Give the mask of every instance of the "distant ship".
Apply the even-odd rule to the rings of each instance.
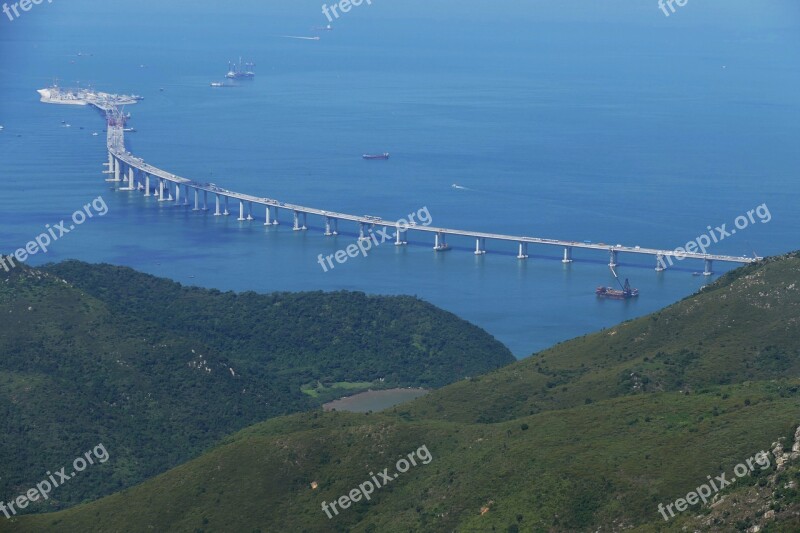
[[[385,152],[381,154],[364,154],[363,153],[362,158],[366,160],[388,160],[390,156],[389,152]]]
[[[625,300],[639,296],[639,290],[631,287],[628,279],[626,277],[624,285],[620,283],[619,278],[613,267],[611,267],[611,271],[620,286],[621,290],[618,290],[611,287],[605,287],[601,286],[597,288],[595,292],[598,297],[620,300]]]
[[[229,63],[229,70],[225,77],[229,79],[243,79],[254,78],[255,74],[253,70],[252,70],[255,65],[254,63],[250,62],[243,63],[241,56],[238,63]]]
[[[628,279],[626,279],[621,291],[610,287],[598,287],[596,290],[596,296],[612,299],[621,300],[633,298],[639,296],[639,290],[631,287]]]

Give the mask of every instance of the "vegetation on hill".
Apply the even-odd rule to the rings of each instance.
[[[775,454],[770,456],[770,468],[745,477],[721,493],[713,508],[697,504],[668,522],[659,514],[658,504],[667,505],[762,450],[771,450],[779,436],[791,444],[800,424],[800,384],[798,362],[800,307],[800,257],[796,253],[735,271],[702,292],[660,312],[544,351],[535,357],[444,388],[414,402],[380,414],[308,413],[281,417],[245,429],[202,456],[141,485],[92,503],[55,514],[23,518],[12,523],[17,531],[134,530],[152,527],[174,531],[503,531],[681,531],[685,525],[694,530],[743,531],[761,523],[771,531],[796,531],[800,509],[795,462],[779,471]],[[372,495],[329,519],[320,505],[340,498],[384,468],[394,471],[396,461],[424,444],[434,458],[429,464],[412,467]]]
[[[7,272],[0,270],[0,429],[0,500],[9,501],[82,453],[102,442],[112,457],[106,464],[93,466],[55,492],[47,502],[28,507],[25,512],[57,509],[134,485],[194,457],[226,435],[271,417],[316,408],[322,400],[300,391],[305,384],[347,382],[388,387],[407,386],[435,387],[513,362],[512,353],[484,331],[423,301],[408,297],[373,297],[358,293],[238,294],[186,287],[124,268],[70,262],[37,270],[22,266]]]

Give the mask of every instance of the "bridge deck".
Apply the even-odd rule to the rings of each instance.
[[[397,229],[468,237],[478,239],[513,242],[523,244],[536,244],[578,249],[584,249],[657,256],[728,262],[745,264],[755,262],[759,258],[741,257],[723,255],[682,252],[662,249],[601,244],[526,236],[511,235],[431,226],[413,225],[406,227],[394,222],[379,220],[374,218],[324,210],[316,208],[286,203],[273,199],[254,196],[224,189],[213,184],[198,182],[178,176],[147,163],[142,159],[134,156],[126,150],[123,126],[108,126],[107,145],[109,153],[130,167],[135,168],[151,176],[177,184],[244,202],[336,219],[350,221],[371,226],[378,226]],[[105,100],[96,102],[90,99],[85,102],[108,114],[118,111],[116,107]]]

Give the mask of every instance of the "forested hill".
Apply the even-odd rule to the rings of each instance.
[[[425,302],[411,297],[375,297],[357,293],[237,294],[187,287],[125,268],[70,262],[38,269],[22,266],[7,272],[0,270],[0,415],[0,500],[6,501],[31,487],[50,471],[102,442],[115,460],[81,474],[81,480],[61,487],[40,511],[55,509],[135,484],[195,456],[222,437],[248,425],[274,416],[318,407],[320,400],[300,391],[304,385],[343,382],[363,387],[438,386],[500,367],[515,360],[509,351],[486,332]]]
[[[18,520],[11,529],[18,532],[141,531],[151,526],[164,531],[451,532],[623,532],[741,531],[769,533],[800,532],[800,451],[800,399],[800,257],[797,253],[736,269],[697,294],[656,313],[560,345],[485,375],[454,383],[417,400],[377,414],[307,412],[274,419],[243,430],[200,457],[129,490],[63,512]],[[734,474],[736,467],[763,450],[768,452],[769,466],[756,468],[714,496],[714,504],[696,501],[666,520],[658,509],[686,497],[713,476]],[[341,498],[385,468],[403,472],[366,498],[354,498],[344,508]],[[431,462],[400,470],[400,460],[424,445]],[[340,513],[328,518],[321,504],[340,501]]]

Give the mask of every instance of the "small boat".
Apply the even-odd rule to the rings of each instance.
[[[385,152],[381,154],[364,154],[363,153],[362,158],[366,160],[388,160],[390,156],[389,152]]]
[[[224,83],[220,82],[211,82],[210,86],[213,87],[224,87],[225,85]]]
[[[4,126],[0,125],[0,131],[3,131],[4,130]]]
[[[92,136],[97,136],[100,135],[96,132],[94,132],[93,131]]]

